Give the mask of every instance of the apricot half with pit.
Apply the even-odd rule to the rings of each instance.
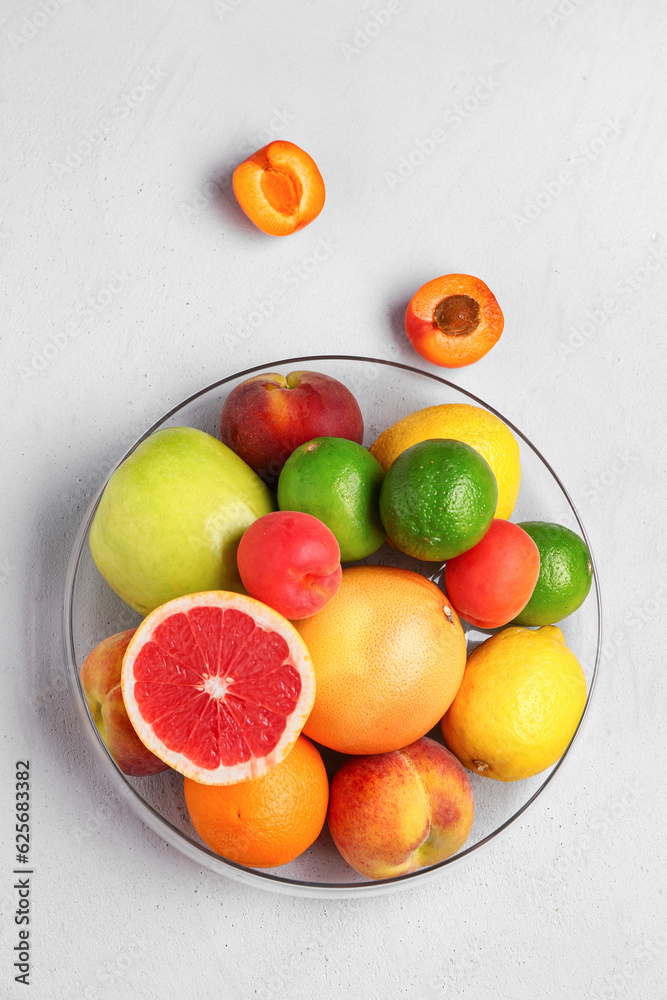
[[[418,290],[408,305],[405,318],[406,333],[414,349],[427,360],[442,367],[453,368],[462,367],[476,362],[492,348],[501,336],[504,324],[503,315],[495,297],[486,284],[478,278],[463,274],[450,274],[429,281]]]

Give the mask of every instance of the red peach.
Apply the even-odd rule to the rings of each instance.
[[[339,546],[335,536],[323,522],[309,514],[291,511],[280,511],[261,516],[243,533],[237,554],[239,571],[243,584],[249,595],[270,606],[289,619],[296,620],[306,618],[322,609],[339,589],[342,577]]]
[[[458,615],[471,624],[484,629],[500,627],[511,621],[525,606],[530,599],[538,579],[540,566],[539,549],[531,537],[518,525],[503,519],[494,519],[485,535],[477,545],[446,563],[444,582],[446,592]]]
[[[474,816],[474,803],[471,785],[465,770],[453,754],[435,740],[425,737],[400,750],[377,755],[352,757],[345,762],[335,776],[331,785],[328,822],[333,839],[342,855],[353,868],[370,879],[393,878],[440,862],[460,851],[469,836]]]
[[[235,452],[269,484],[276,482],[287,458],[299,445],[321,436],[347,438],[361,445],[364,431],[363,418],[355,397],[341,382],[325,374],[297,370],[285,376],[275,373],[263,373],[244,381],[232,390],[224,403],[220,420],[221,441]]]
[[[125,709],[120,686],[122,661],[131,638],[136,630],[130,629],[112,636],[102,641],[88,654],[81,668],[80,676],[87,703],[104,743],[121,770],[126,774],[134,776],[151,775],[167,769],[167,765],[144,746],[131,724]]]

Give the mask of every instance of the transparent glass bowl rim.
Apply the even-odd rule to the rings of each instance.
[[[165,841],[196,863],[241,882],[278,892],[315,897],[337,898],[376,894],[424,882],[439,874],[441,870],[461,861],[495,839],[520,817],[551,783],[567,758],[588,713],[599,670],[602,644],[602,611],[600,587],[592,548],[583,523],[568,491],[550,464],[520,429],[496,409],[468,390],[438,375],[400,362],[363,356],[322,354],[288,358],[250,367],[209,384],[176,404],[148,428],[125,452],[110,471],[90,502],[73,542],[66,573],[62,619],[64,652],[71,687],[87,736],[114,787],[144,823]],[[225,385],[263,371],[272,371],[279,367],[317,361],[361,362],[398,369],[432,380],[467,397],[473,402],[499,417],[532,451],[556,481],[569,505],[588,548],[593,566],[593,588],[597,604],[597,642],[595,660],[584,710],[576,730],[564,753],[539,787],[522,806],[490,834],[447,860],[406,875],[368,883],[332,883],[292,879],[248,868],[222,858],[206,847],[193,841],[152,807],[126,779],[111,757],[88,710],[79,675],[74,644],[74,600],[77,571],[87,540],[90,526],[106,484],[117,467],[147,438],[173,416],[200,397]]]

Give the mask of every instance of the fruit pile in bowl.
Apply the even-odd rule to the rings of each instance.
[[[591,698],[599,649],[599,598],[588,543],[575,509],[548,465],[526,438],[484,403],[436,375],[381,360],[316,357],[273,363],[219,381],[189,399],[148,431],[118,465],[90,506],[75,541],[66,585],[65,642],[71,678],[88,732],[113,783],[144,821],[185,854],[211,869],[272,888],[309,894],[372,891],[416,882],[473,852],[517,816],[546,787],[566,753]]]

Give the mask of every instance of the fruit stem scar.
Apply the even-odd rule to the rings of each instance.
[[[473,333],[477,328],[480,322],[479,309],[479,303],[473,298],[467,295],[450,295],[441,300],[435,308],[433,314],[433,320],[438,329],[443,333],[449,336],[464,336]]]
[[[471,761],[475,766],[479,772],[483,772],[489,768],[489,766],[487,762],[476,760]]]
[[[454,623],[451,608],[446,605],[443,607],[443,611],[448,621],[452,624]]]

